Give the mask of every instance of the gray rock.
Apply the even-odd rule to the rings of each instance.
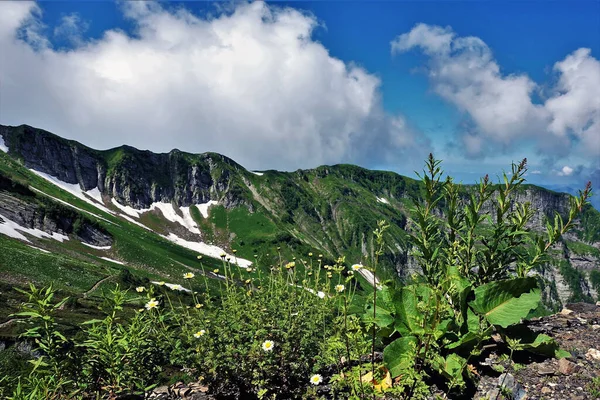
[[[526,397],[526,390],[521,384],[517,382],[513,375],[509,373],[502,373],[498,379],[498,388],[493,389],[500,392],[508,394],[509,399],[514,400],[524,400]],[[487,395],[492,399],[498,396],[492,396],[492,392]]]

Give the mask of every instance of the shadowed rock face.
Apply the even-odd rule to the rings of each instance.
[[[0,132],[9,148],[11,153],[16,154],[22,159],[27,167],[52,175],[67,183],[79,183],[85,191],[97,187],[99,182],[97,157],[94,151],[75,142],[64,140],[48,132],[27,126],[12,127],[0,126]]]
[[[38,229],[47,233],[51,234],[55,232],[64,235],[74,235],[77,239],[86,243],[98,246],[108,246],[112,245],[113,239],[109,234],[99,227],[94,225],[91,221],[81,218],[78,213],[64,207],[56,206],[49,208],[34,202],[26,201],[10,195],[10,193],[0,190],[0,221],[4,222],[1,216],[3,216],[23,227],[33,229]]]
[[[105,151],[94,150],[74,141],[66,140],[46,131],[24,125],[17,127],[0,126],[0,135],[8,147],[10,154],[22,160],[26,167],[51,175],[66,183],[77,184],[85,191],[98,188],[103,195],[116,198],[120,203],[137,208],[145,208],[154,202],[173,202],[179,206],[184,206],[218,200],[228,207],[244,204],[249,205],[244,192],[232,182],[235,172],[245,170],[233,161],[221,155],[209,153],[194,155],[174,150],[166,154],[158,154],[125,146]]]

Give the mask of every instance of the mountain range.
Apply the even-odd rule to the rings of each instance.
[[[104,287],[126,276],[129,282],[150,281],[178,284],[184,272],[204,270],[211,283],[220,277],[212,271],[221,264],[221,255],[243,268],[253,265],[266,270],[279,261],[322,256],[325,264],[345,255],[347,263],[369,263],[373,253],[373,231],[381,219],[390,223],[381,270],[381,278],[406,277],[418,269],[409,253],[406,230],[410,227],[409,211],[413,200],[421,194],[422,182],[387,171],[376,171],[345,164],[286,172],[272,170],[250,171],[225,156],[215,153],[192,154],[177,150],[159,154],[126,146],[100,151],[31,126],[0,126],[0,317],[15,311],[18,302],[11,288],[33,281],[40,285],[52,283],[61,290],[81,298],[94,297]],[[594,301],[599,295],[592,271],[600,271],[600,212],[588,205],[578,219],[576,229],[565,236],[551,251],[554,258],[541,272],[545,302],[555,308],[568,301]],[[567,213],[570,195],[531,185],[523,185],[516,194],[516,202],[531,202],[536,213],[529,226],[532,231],[543,231],[546,217]]]

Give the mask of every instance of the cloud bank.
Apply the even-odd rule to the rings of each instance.
[[[402,115],[388,115],[383,111],[379,78],[360,67],[332,58],[321,44],[310,38],[318,23],[314,16],[293,9],[267,5],[261,2],[239,5],[231,12],[204,19],[182,9],[168,10],[153,2],[123,2],[122,12],[137,28],[134,36],[119,30],[107,30],[99,40],[85,42],[80,35],[87,28],[76,15],[66,16],[53,34],[72,40],[72,49],[54,49],[49,39],[42,34],[39,7],[33,2],[0,2],[0,41],[1,123],[16,125],[27,123],[82,142],[97,149],[127,144],[156,151],[167,151],[174,148],[192,152],[216,151],[228,155],[249,168],[295,169],[340,162],[364,163],[376,157],[381,161],[415,159],[419,166],[429,148],[427,140],[410,126]]]
[[[553,161],[572,154],[595,158],[600,157],[600,62],[591,55],[590,49],[580,48],[555,64],[553,70],[557,78],[548,95],[540,101],[535,101],[535,95],[541,94],[541,87],[524,74],[503,74],[490,49],[479,37],[460,37],[449,27],[444,27],[418,24],[410,32],[400,35],[391,42],[392,52],[396,54],[418,48],[428,59],[428,76],[434,91],[468,116],[470,128],[461,130],[459,139],[460,145],[468,156],[476,158],[502,150],[508,151],[524,143],[533,143],[539,154]],[[571,175],[573,170],[563,169],[559,172],[564,176]]]

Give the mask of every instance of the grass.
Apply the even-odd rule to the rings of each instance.
[[[2,236],[0,238],[0,263],[3,267],[3,272],[14,277],[34,281],[41,285],[47,285],[53,282],[58,289],[68,289],[72,291],[84,291],[88,289],[97,281],[111,272],[109,268],[71,258],[61,254],[49,254],[38,251],[33,251],[30,247],[15,240]]]
[[[600,260],[600,249],[585,243],[581,242],[571,241],[565,240],[565,243],[568,249],[577,255],[589,255],[594,257]]]

